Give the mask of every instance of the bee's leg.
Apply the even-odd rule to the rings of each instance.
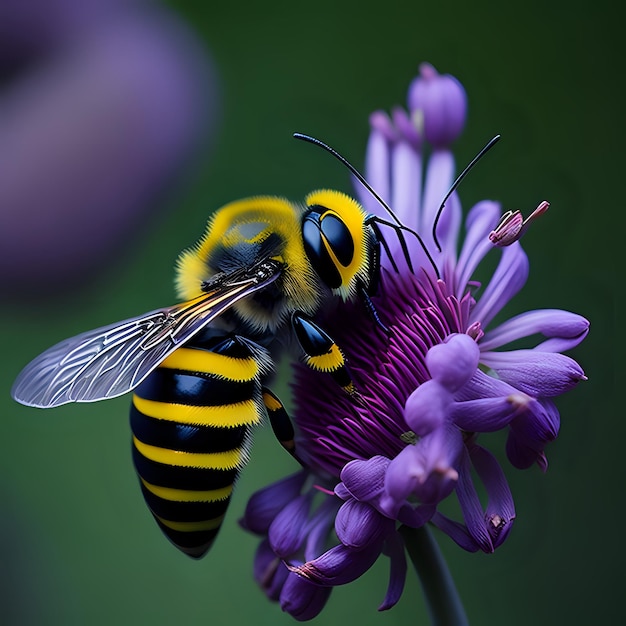
[[[360,295],[364,303],[370,317],[385,334],[389,335],[390,331],[383,323],[380,318],[376,309],[366,289],[361,286],[359,292]]]
[[[262,387],[262,398],[269,417],[270,423],[275,436],[283,448],[291,454],[294,454],[295,448],[295,434],[292,422],[280,399],[266,387]]]
[[[347,393],[352,396],[358,396],[358,391],[349,373],[343,353],[331,337],[311,320],[299,312],[294,312],[292,316],[292,324],[297,338],[305,354],[305,363],[313,370],[330,374],[334,381]]]
[[[287,412],[279,398],[266,387],[262,387],[262,397],[270,422],[274,435],[284,449],[300,462],[295,451],[295,433],[292,422]]]

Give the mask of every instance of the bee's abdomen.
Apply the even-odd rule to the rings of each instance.
[[[260,396],[259,365],[248,347],[236,338],[227,338],[211,348],[192,346],[181,348],[168,358],[135,390],[130,415],[133,438],[133,458],[145,500],[160,527],[173,544],[191,557],[199,558],[207,552],[216,536],[229,503],[233,485],[241,468],[246,460],[249,429],[261,419],[263,409]]]

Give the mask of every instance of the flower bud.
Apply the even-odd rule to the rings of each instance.
[[[428,142],[435,148],[447,147],[457,139],[464,127],[467,109],[467,97],[464,89],[457,79],[450,75],[440,75],[431,64],[423,63],[420,67],[420,74],[410,85],[408,95],[408,104],[412,119],[417,123],[423,126],[423,134]]]

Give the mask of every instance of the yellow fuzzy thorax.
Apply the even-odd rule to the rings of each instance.
[[[276,258],[286,266],[280,280],[282,293],[290,308],[313,312],[317,306],[319,295],[318,282],[304,251],[301,232],[301,210],[286,199],[268,196],[250,198],[229,203],[220,209],[210,218],[204,235],[195,246],[181,254],[177,263],[176,287],[179,298],[189,300],[202,294],[201,286],[203,282],[210,279],[217,271],[214,265],[216,254],[225,250],[236,256],[238,252],[260,243],[272,235],[281,241],[280,255]],[[272,326],[274,321],[264,318],[264,312],[244,298],[235,307],[250,323],[262,326]]]

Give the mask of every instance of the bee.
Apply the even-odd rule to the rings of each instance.
[[[338,191],[324,189],[310,193],[300,205],[275,196],[254,197],[229,203],[213,214],[199,243],[181,254],[177,262],[176,285],[180,303],[84,333],[61,342],[39,355],[21,371],[12,389],[13,399],[29,407],[50,408],[73,402],[93,402],[132,393],[130,417],[133,462],[147,506],[166,537],[185,554],[196,559],[203,557],[212,545],[224,519],[236,479],[246,462],[252,429],[267,416],[277,439],[297,460],[293,426],[280,399],[267,386],[283,344],[299,343],[305,364],[327,377],[355,401],[361,399],[341,349],[314,319],[332,303],[360,298],[379,327],[386,331],[371,300],[379,283],[381,246],[395,270],[399,271],[381,229],[382,225],[395,231],[408,269],[413,271],[404,233],[414,235],[438,277],[438,268],[418,233],[401,223],[387,204],[347,160],[327,144],[304,134],[295,137],[320,146],[342,162],[377,200],[392,220],[367,214],[356,200]],[[437,214],[438,219],[446,200],[475,163],[500,137],[492,140],[454,182]]]
[[[60,341],[32,361],[18,376],[12,390],[13,399],[29,407],[50,408],[72,402],[94,402],[133,392],[130,413],[133,461],[146,504],[162,531],[177,548],[194,559],[205,555],[216,537],[227,509],[235,481],[247,458],[251,430],[267,415],[278,440],[294,455],[294,430],[282,402],[266,387],[281,345],[295,338],[309,367],[329,374],[329,380],[355,399],[359,396],[340,347],[313,319],[334,298],[340,301],[361,297],[381,327],[370,297],[377,288],[381,243],[387,249],[378,224],[388,224],[400,231],[404,228],[366,213],[357,201],[339,191],[321,190],[309,194],[302,205],[274,196],[253,197],[228,204],[213,214],[200,241],[178,257],[175,289],[182,302]],[[306,136],[301,136],[336,154],[329,146]]]

